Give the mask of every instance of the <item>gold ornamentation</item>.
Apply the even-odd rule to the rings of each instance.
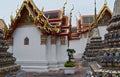
[[[71,14],[74,9],[74,5],[73,4],[71,11],[70,9],[70,12]]]
[[[63,14],[62,18],[64,15],[65,11],[65,7],[67,3],[67,0],[66,1],[63,6]]]

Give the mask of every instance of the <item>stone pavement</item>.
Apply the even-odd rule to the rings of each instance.
[[[86,67],[82,67],[81,64],[82,66],[82,61],[77,61],[79,60],[76,61],[75,74],[71,75],[68,75],[64,74],[64,70],[54,71],[50,70],[52,71],[40,73],[34,72],[27,72],[27,73],[26,77],[86,77],[86,71],[90,68]]]

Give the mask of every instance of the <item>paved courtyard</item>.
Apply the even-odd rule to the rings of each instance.
[[[41,73],[33,72],[29,72],[27,73],[27,77],[86,77],[86,72],[88,69],[88,67],[82,67],[81,64],[82,66],[82,61],[77,61],[79,60],[76,61],[75,74],[71,75],[68,75],[64,74],[64,70],[54,71],[45,72]]]

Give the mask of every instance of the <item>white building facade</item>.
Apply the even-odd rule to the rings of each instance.
[[[39,11],[32,0],[25,0],[17,13],[15,18],[11,17],[11,25],[7,35],[6,36],[6,37],[9,41],[9,46],[10,44],[9,51],[10,51],[14,53],[14,55],[17,59],[17,61],[16,62],[21,65],[22,69],[26,71],[41,71],[56,70],[64,68],[64,62],[67,61],[67,53],[66,51],[68,47],[68,35],[58,35],[57,31],[54,27],[50,25],[47,19],[43,14],[43,12]],[[74,49],[76,52],[74,56],[76,57],[74,58],[81,58],[85,50],[86,45],[88,38],[89,32],[85,32],[87,33],[80,34],[79,37],[81,39],[71,40],[69,42],[69,48]],[[99,28],[100,34],[103,40],[104,34],[106,34],[107,33],[106,28],[107,27],[105,22],[103,22],[109,19],[110,16],[111,18],[111,13],[109,9],[105,4],[104,6],[100,12],[97,17],[97,21],[99,24]],[[93,27],[93,24],[91,24],[91,27]],[[69,32],[68,30],[64,32]],[[103,21],[101,21],[102,19]],[[104,25],[102,24],[104,23]],[[61,18],[61,15],[60,16]]]
[[[67,51],[66,53],[67,47],[67,36],[59,36],[57,35],[57,31],[51,27],[51,25],[47,22],[47,18],[45,18],[41,13],[36,11],[38,11],[32,0],[27,0],[29,1],[24,1],[22,5],[15,18],[13,19],[12,17],[11,21],[11,25],[8,33],[6,36],[7,39],[8,37],[10,48],[9,46],[9,51],[13,52],[15,57],[17,58],[17,59],[16,63],[21,65],[22,69],[26,71],[43,71],[56,70],[64,68],[64,62],[67,61]],[[32,10],[34,11],[31,11]]]

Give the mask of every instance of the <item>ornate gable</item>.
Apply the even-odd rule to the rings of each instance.
[[[34,18],[33,20],[32,16],[29,16],[29,12],[25,6],[21,12],[21,17],[17,20],[19,20],[18,23],[19,26],[22,25],[34,24]]]
[[[43,10],[41,11],[37,8],[32,0],[24,0],[24,1],[21,7],[16,13],[16,17],[14,18],[15,17],[11,16],[11,23],[10,27],[8,31],[8,33],[6,33],[5,38],[5,39],[9,39],[7,38],[11,37],[12,33],[16,30],[15,29],[21,25],[26,24],[35,24],[38,29],[39,29],[44,33],[50,34],[54,34],[58,33],[58,31],[55,27],[54,30],[51,25],[50,25],[48,20],[43,14]]]
[[[103,7],[99,13],[98,12],[97,19],[96,18],[98,26],[107,26],[108,22],[112,17],[112,13],[108,7],[106,3],[105,3]],[[94,20],[90,25],[90,27],[84,31],[83,30],[83,34],[85,32],[91,31],[94,27]]]
[[[105,11],[101,18],[98,20],[98,24],[99,26],[108,25],[108,23],[111,18],[111,16],[109,12],[107,11]]]
[[[112,15],[111,11],[110,10],[107,5],[108,4],[104,4],[103,8],[102,9],[99,14],[98,13],[97,20],[98,26],[103,26],[108,25],[108,21],[111,19]]]

